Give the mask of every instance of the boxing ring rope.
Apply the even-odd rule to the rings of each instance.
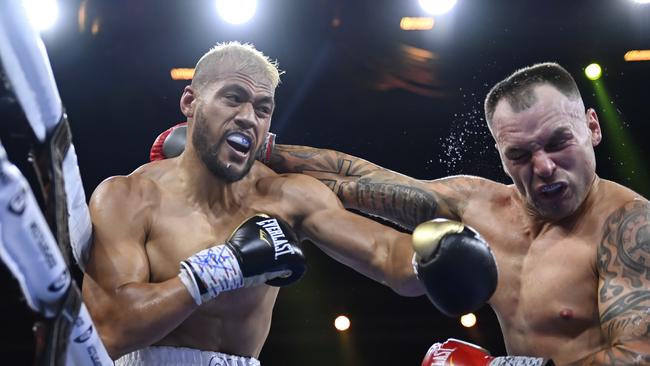
[[[86,259],[92,231],[89,214],[68,122],[56,85],[48,58],[40,36],[29,22],[21,0],[5,0],[0,3],[0,68],[3,85],[11,100],[17,104],[34,135],[31,151],[36,182],[28,182],[23,173],[9,159],[0,141],[0,257],[19,283],[29,307],[43,316],[44,332],[37,334],[36,364],[45,366],[78,365],[113,365],[112,361],[103,345],[77,287],[70,274],[68,254],[70,247],[77,262],[82,269]]]

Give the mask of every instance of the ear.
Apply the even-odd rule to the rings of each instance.
[[[188,118],[192,118],[194,114],[195,103],[196,99],[196,95],[194,90],[190,84],[184,88],[183,93],[180,100],[180,107],[183,114]]]
[[[602,134],[598,117],[594,109],[589,107],[586,112],[586,121],[588,130],[590,131],[592,146],[597,146],[601,142],[602,138]]]

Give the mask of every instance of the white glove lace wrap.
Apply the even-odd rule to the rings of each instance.
[[[224,245],[219,245],[201,251],[181,262],[181,267],[179,276],[198,305],[217,296],[219,293],[240,288],[244,286],[244,277],[236,257],[228,246]]]

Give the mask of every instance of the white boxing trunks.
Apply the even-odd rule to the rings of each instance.
[[[230,355],[218,352],[204,351],[196,349],[180,347],[158,346],[150,346],[127,354],[115,361],[115,366],[150,366],[148,365],[164,366],[260,366],[260,362],[254,358]]]

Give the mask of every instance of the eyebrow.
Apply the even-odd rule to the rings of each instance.
[[[234,92],[245,95],[247,99],[252,97],[252,96],[249,90],[245,88],[238,84],[228,84],[222,88],[221,92]],[[254,100],[255,103],[260,104],[270,104],[274,105],[274,98],[271,96],[265,95]]]
[[[572,134],[571,130],[567,127],[559,127],[551,133],[550,137],[547,139],[547,143],[554,143],[563,138],[570,137]],[[521,146],[508,147],[505,149],[504,154],[515,153],[527,150],[526,148]]]
[[[551,135],[548,140],[550,142],[555,142],[562,139],[563,138],[569,137],[573,134],[572,133],[570,129],[566,127],[561,127],[557,129],[551,134]]]

